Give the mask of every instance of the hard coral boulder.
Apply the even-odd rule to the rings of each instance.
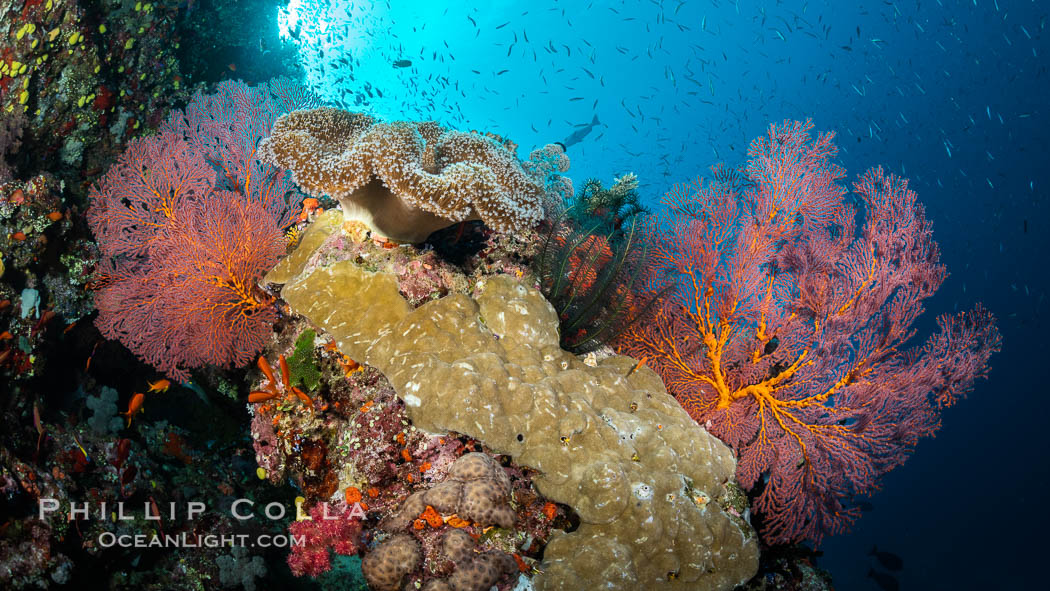
[[[715,503],[733,477],[736,462],[731,450],[690,419],[651,370],[628,357],[612,356],[591,367],[560,348],[556,313],[540,293],[504,276],[490,277],[476,287],[475,297],[457,293],[412,309],[398,293],[394,277],[365,270],[350,260],[311,270],[287,283],[281,294],[292,308],[329,332],[342,352],[382,370],[404,402],[415,427],[435,432],[457,431],[485,442],[489,447],[541,472],[533,481],[543,496],[572,507],[580,517],[580,525],[574,532],[555,535],[547,546],[535,585],[540,591],[577,589],[583,580],[608,589],[729,589],[749,579],[757,569],[758,543],[750,524]]]
[[[487,591],[495,585],[506,576],[517,572],[517,566],[514,560],[506,554],[498,552],[487,552],[477,556],[467,563],[458,565],[455,571],[447,580],[453,591]]]
[[[544,180],[526,172],[515,155],[497,141],[479,134],[447,130],[433,122],[378,122],[367,115],[331,108],[321,108],[291,112],[275,121],[271,136],[259,144],[262,160],[292,170],[296,184],[315,197],[330,195],[340,201],[346,219],[362,222],[380,234],[401,242],[421,242],[434,231],[465,220],[480,219],[496,231],[509,232],[531,228],[543,216]]]
[[[422,559],[422,555],[418,542],[406,534],[400,534],[391,537],[362,559],[362,572],[371,589],[378,591],[397,591],[401,588],[404,578],[419,567]]]
[[[511,483],[503,469],[488,455],[476,452],[459,457],[450,467],[447,479],[429,490],[419,491],[410,496],[399,510],[387,518],[382,525],[383,529],[394,532],[405,528],[430,505],[439,513],[447,515],[453,514],[483,526],[496,525],[503,528],[513,528],[515,519],[515,512],[510,506]]]
[[[465,562],[473,556],[474,551],[476,544],[472,537],[466,532],[460,529],[452,529],[446,533],[441,546],[441,556],[457,564]]]
[[[515,526],[515,511],[510,507],[511,482],[505,470],[491,457],[485,453],[473,452],[460,457],[449,466],[447,478],[429,489],[415,492],[395,511],[380,523],[380,529],[399,535],[407,532],[423,545],[423,574],[419,580],[407,582],[406,588],[427,579],[424,589],[462,591],[486,591],[508,576],[518,572],[518,565],[505,548],[499,549],[496,535],[487,535],[480,546],[478,541],[493,525],[507,530]]]

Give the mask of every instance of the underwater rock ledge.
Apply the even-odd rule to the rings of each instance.
[[[280,265],[268,280],[285,283],[281,293],[292,309],[331,334],[341,351],[380,370],[391,382],[417,428],[439,433],[454,431],[466,434],[542,473],[533,482],[544,496],[572,507],[582,519],[578,530],[555,535],[548,544],[534,586],[541,591],[577,589],[580,581],[601,581],[606,589],[729,589],[748,580],[757,571],[758,541],[749,523],[717,502],[734,479],[735,460],[731,450],[692,421],[665,389],[657,374],[628,357],[612,356],[592,367],[560,348],[556,313],[539,292],[503,275],[486,277],[474,286],[474,294],[455,293],[414,308],[399,294],[396,275],[367,269],[348,259],[313,268],[306,266],[307,256],[294,256],[295,268]],[[324,234],[339,230],[332,223]]]

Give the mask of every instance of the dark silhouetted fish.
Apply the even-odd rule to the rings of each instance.
[[[596,114],[594,115],[590,123],[579,125],[577,129],[561,143],[564,149],[568,149],[569,147],[582,141],[592,130],[596,126],[600,124]]]
[[[874,556],[883,567],[891,571],[900,571],[903,567],[903,560],[898,556],[889,552],[878,551],[877,546],[873,546],[871,551],[869,552],[869,556]]]
[[[400,59],[392,63],[395,68],[402,68],[409,67],[413,64],[410,60],[404,59]]]
[[[878,586],[885,591],[899,591],[899,583],[896,578],[889,574],[875,571],[873,569],[869,569],[868,577],[873,579]]]

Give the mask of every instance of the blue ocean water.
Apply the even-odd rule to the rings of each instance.
[[[1038,504],[1050,480],[1043,436],[1050,403],[1044,393],[1041,331],[1046,329],[1047,188],[1050,184],[1047,163],[1047,3],[1034,0],[882,0],[861,2],[716,0],[567,1],[459,3],[293,0],[279,18],[287,39],[298,42],[310,86],[330,103],[392,119],[435,119],[451,127],[496,132],[522,145],[519,154],[553,141],[567,142],[574,182],[636,172],[644,199],[653,207],[673,183],[688,182],[717,162],[742,163],[750,140],[776,121],[812,118],[817,130],[836,131],[841,163],[853,178],[876,164],[909,178],[926,207],[950,275],[917,324],[921,336],[932,328],[936,315],[983,303],[999,317],[1004,351],[992,359],[992,373],[966,400],[945,413],[938,438],[923,441],[906,465],[890,474],[851,534],[825,539],[819,564],[832,571],[837,589],[878,589],[867,573],[875,563],[867,554],[873,545],[904,558],[898,579],[903,589],[1028,588],[1037,580],[1042,535],[1050,526]]]

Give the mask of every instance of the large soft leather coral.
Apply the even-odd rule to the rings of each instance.
[[[525,171],[516,156],[499,142],[480,134],[448,130],[433,122],[378,122],[366,115],[328,107],[290,112],[276,120],[271,135],[260,143],[259,152],[261,160],[292,170],[294,182],[314,197],[329,195],[339,200],[346,220],[359,221],[384,236],[403,242],[421,242],[432,232],[461,221],[478,219],[499,232],[523,231],[535,225],[543,214],[544,180]]]

